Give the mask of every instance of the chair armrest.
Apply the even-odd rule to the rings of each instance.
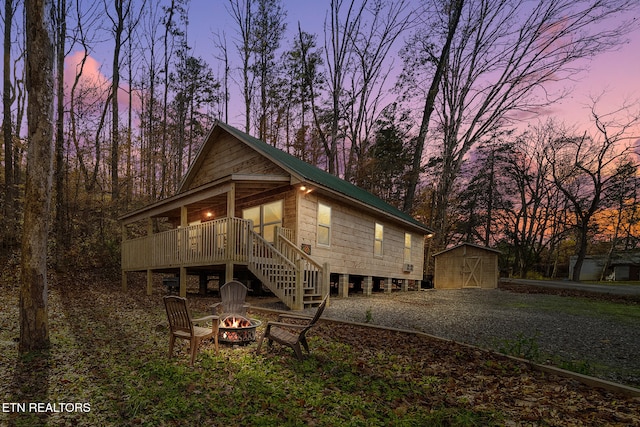
[[[271,326],[275,326],[283,328],[296,329],[300,329],[300,330],[304,329],[309,325],[304,325],[294,324],[283,322],[279,322],[269,321],[267,324],[267,328],[270,328]]]
[[[305,320],[309,321],[313,318],[310,316],[297,315],[282,313],[284,314],[279,314],[278,318],[278,322],[286,319],[295,320]]]
[[[193,324],[206,321],[212,320],[219,320],[219,316],[213,315],[209,315],[201,318],[193,319],[191,321]]]
[[[211,311],[214,313],[219,312],[222,304],[221,302],[218,302],[210,306]]]

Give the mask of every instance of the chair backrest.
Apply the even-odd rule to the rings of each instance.
[[[191,335],[193,335],[193,325],[191,321],[191,316],[188,307],[186,298],[175,296],[164,296],[164,302],[170,328],[172,332],[179,331],[187,332]]]
[[[247,292],[247,288],[241,283],[237,281],[230,281],[221,286],[220,291],[222,303],[222,307],[224,314],[233,314],[231,313],[246,315],[246,309],[244,305],[245,303]]]
[[[314,316],[307,325],[300,333],[300,335],[302,335],[306,333],[309,329],[315,325],[315,324],[320,318],[326,306],[329,296],[329,294],[327,294],[318,308]]]

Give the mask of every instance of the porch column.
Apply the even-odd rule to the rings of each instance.
[[[389,277],[384,279],[385,283],[385,293],[392,293],[393,279]]]
[[[227,193],[227,218],[231,218],[235,216],[235,183],[232,182],[230,185],[230,189]]]
[[[406,292],[408,291],[409,287],[409,279],[405,279],[400,279],[401,291]]]
[[[373,277],[371,276],[365,276],[363,280],[362,287],[363,285],[363,294],[366,296],[371,296],[373,291]]]
[[[181,266],[180,268],[179,275],[180,288],[179,295],[184,298],[186,297],[187,275],[185,267]],[[181,227],[188,227],[188,210],[186,206],[181,206],[180,211],[180,223]],[[186,251],[186,247],[189,243],[182,238],[181,245],[185,246],[179,250],[183,253],[187,252]]]
[[[227,234],[225,251],[227,260],[235,258],[237,249],[236,246],[236,235],[237,231],[235,222],[230,218],[233,218],[235,213],[235,183],[231,183],[230,189],[227,193],[227,227],[226,232]],[[225,283],[234,280],[234,265],[233,261],[227,261],[225,268]]]
[[[341,297],[348,297],[349,285],[349,275],[347,274],[340,274],[339,276],[338,289],[338,296]]]

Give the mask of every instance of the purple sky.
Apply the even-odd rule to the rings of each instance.
[[[619,50],[601,55],[582,64],[590,68],[580,75],[580,80],[573,82],[561,82],[562,87],[570,87],[574,90],[566,99],[548,109],[545,114],[532,118],[528,121],[534,124],[550,115],[569,126],[575,126],[581,131],[590,129],[590,97],[602,96],[599,106],[600,112],[605,113],[619,109],[625,102],[635,102],[635,113],[640,112],[640,36],[640,30],[636,30],[628,36],[629,42],[620,46]],[[191,0],[189,8],[189,21],[188,42],[194,49],[194,54],[201,57],[211,64],[215,72],[220,65],[215,58],[218,53],[213,42],[213,34],[225,32],[230,53],[234,53],[233,41],[236,36],[234,25],[226,9],[227,0]],[[299,21],[303,30],[317,34],[319,45],[323,42],[323,24],[328,6],[328,0],[283,0],[287,10],[287,31],[282,48],[288,48]],[[229,121],[231,125],[242,126],[244,119],[240,114],[232,111],[242,111],[239,91],[236,84],[231,83],[231,112]],[[111,60],[109,48],[101,55],[96,53],[94,67],[98,79],[105,80],[110,73],[107,69]],[[401,61],[395,57],[394,64],[401,67]],[[237,67],[239,61],[234,61],[233,67]],[[398,40],[398,46],[404,41]],[[90,71],[85,75],[94,75]],[[73,55],[69,63],[73,63]],[[636,136],[640,136],[640,128]]]

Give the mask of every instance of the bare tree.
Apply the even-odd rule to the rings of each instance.
[[[614,116],[621,111],[602,115],[597,112],[595,103],[592,108],[592,118],[599,134],[591,138],[586,132],[581,136],[566,135],[556,139],[546,148],[545,155],[550,165],[554,183],[569,201],[574,218],[577,237],[576,261],[573,271],[572,280],[579,281],[582,265],[586,256],[590,233],[592,234],[593,220],[597,212],[605,205],[608,198],[615,197],[617,184],[620,180],[620,174],[626,174],[626,169],[618,166],[629,163],[633,147],[624,142],[633,139],[628,133],[640,120],[640,116],[635,116],[623,123],[616,122]]]
[[[47,240],[51,200],[53,152],[52,154],[53,130],[52,118],[53,102],[53,48],[49,29],[47,25],[49,12],[45,10],[46,0],[25,0],[25,8],[27,35],[27,71],[28,105],[27,109],[29,136],[28,160],[25,194],[25,206],[22,242],[20,303],[20,334],[19,351],[23,353],[49,347],[47,265]]]
[[[454,36],[457,32],[465,0],[451,0],[445,7],[445,14],[446,36],[439,55],[432,53],[433,45],[429,40],[431,36],[430,32],[419,31],[413,39],[412,43],[419,48],[421,47],[426,55],[415,55],[414,49],[409,49],[405,58],[409,58],[409,66],[411,74],[416,64],[414,61],[422,57],[427,62],[436,65],[425,99],[419,131],[416,139],[411,172],[408,181],[408,187],[403,206],[404,212],[409,212],[413,209],[416,192],[421,170],[425,143],[427,136],[431,119],[443,74],[444,74]]]
[[[251,77],[250,68],[252,47],[251,44],[251,35],[253,23],[252,21],[253,17],[251,6],[253,0],[229,0],[229,12],[237,27],[238,39],[235,44],[241,59],[241,90],[244,102],[245,112],[245,132],[250,133],[250,121],[253,92],[253,81]]]
[[[16,205],[17,197],[16,184],[14,181],[14,164],[13,159],[14,155],[12,118],[11,109],[16,97],[15,89],[11,81],[11,56],[12,36],[13,18],[16,7],[13,0],[5,0],[3,51],[3,115],[2,128],[3,128],[5,179],[5,193],[3,209],[4,220],[3,231],[3,244],[10,246],[14,245],[17,239],[16,226]]]
[[[449,196],[466,155],[476,143],[505,124],[517,119],[517,113],[535,111],[556,101],[567,93],[563,90],[554,93],[547,89],[551,83],[575,77],[581,69],[575,65],[577,60],[589,57],[615,47],[621,38],[632,27],[618,23],[611,29],[605,25],[608,21],[636,7],[636,2],[628,0],[542,0],[538,2],[494,0],[467,0],[464,5],[458,31],[453,40],[440,86],[439,107],[435,110],[442,140],[434,155],[440,164],[439,177],[436,192],[436,210],[433,217],[433,225],[439,233],[438,239],[443,238],[447,225],[447,208]]]
[[[345,162],[344,178],[349,181],[358,174],[359,165],[374,142],[371,137],[375,123],[380,113],[380,103],[386,93],[385,83],[392,68],[390,60],[390,52],[396,41],[410,26],[412,16],[407,2],[403,0],[394,1],[372,0],[366,9],[363,23],[354,35],[351,43],[353,51],[353,66],[346,70],[350,75],[343,104],[346,104],[346,132],[349,144],[348,157]]]

